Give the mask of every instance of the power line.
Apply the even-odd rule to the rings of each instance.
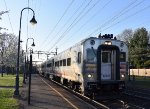
[[[65,22],[64,24],[57,33],[57,34],[53,36],[58,36],[58,35],[66,26],[77,13],[81,8],[87,0],[84,0],[84,1],[77,9],[72,15],[73,16],[69,17],[67,21],[66,20],[66,24]],[[54,39],[54,38],[51,40],[50,39],[51,43]],[[44,43],[45,46],[47,43]],[[80,15],[80,14],[79,13],[79,15]]]
[[[39,14],[41,7],[41,0],[38,1],[36,0],[34,3],[33,0],[28,0],[28,7],[32,8],[32,10],[33,8],[36,13],[36,16],[39,16]],[[37,26],[39,25],[34,25],[34,31],[29,31],[30,30],[29,27],[32,29],[29,25],[29,23],[27,23],[27,38],[30,37],[35,38],[36,30],[37,32]],[[28,22],[29,13],[29,9],[28,11],[27,22]],[[31,35],[33,36],[29,36],[29,32],[31,32]],[[39,1],[39,6],[37,6],[37,4]],[[37,19],[38,22],[38,18],[40,17],[35,18]],[[31,1],[31,2],[30,3],[30,1]]]
[[[28,21],[29,17],[28,19],[29,15],[29,9],[28,9],[27,22],[27,39],[28,37],[28,31],[29,33],[28,29],[29,31],[28,25]],[[28,7],[30,7],[30,5],[29,2],[30,4],[29,0],[28,1]]]
[[[93,0],[90,0],[87,4],[80,12],[80,14],[79,12],[77,16],[73,21],[72,25],[77,19],[78,18],[80,17],[78,16],[81,16],[83,12],[84,12],[91,2]],[[69,22],[67,22],[63,25],[65,25]],[[53,39],[49,41],[51,41],[51,42],[55,39]],[[76,12],[80,9],[78,8]],[[75,14],[74,12],[73,17]],[[85,3],[84,1],[83,4]],[[86,1],[87,0],[85,0],[85,1]],[[81,6],[82,6],[82,5],[81,4]],[[64,27],[63,26],[63,28],[64,28]],[[69,27],[68,26],[68,28],[69,28]],[[57,33],[57,35],[58,35],[58,34]]]
[[[59,41],[62,40],[63,37],[65,37],[66,34],[88,13],[100,2],[100,0],[97,0],[78,20],[76,19],[72,22],[72,24],[70,24],[70,26],[67,28],[67,30],[60,36],[59,39],[55,42],[55,44],[53,45],[53,47],[51,47],[51,49],[49,49],[49,52]],[[89,3],[91,3],[89,2]],[[89,5],[89,4],[88,4]],[[77,20],[77,21],[76,20]],[[76,22],[75,21],[76,21]],[[74,23],[75,22],[75,23]]]
[[[53,45],[53,47],[52,47],[47,51],[50,51],[57,43],[57,41],[59,41],[60,38],[61,37],[64,35],[73,24],[82,14],[90,4],[92,1],[93,0],[90,0],[80,12],[77,16],[69,26],[66,30],[64,33],[63,31],[63,33],[59,38],[59,39],[57,39],[57,40]]]
[[[40,12],[42,3],[41,0],[39,0],[39,2],[38,11],[36,8],[37,12],[37,16],[41,16],[40,15]],[[37,24],[34,32],[35,34],[37,30],[37,26],[38,26]],[[39,17],[36,19],[38,20]],[[36,7],[37,7],[37,6],[36,5]],[[35,35],[34,34],[34,36],[35,36]]]
[[[130,6],[131,6],[137,2],[137,0],[136,0],[132,2],[124,8],[122,9],[124,10],[122,10],[116,15],[106,22],[100,27],[102,27],[106,26],[109,22],[114,22],[115,20],[129,11],[142,3],[144,1],[142,1],[130,8]],[[94,33],[94,32],[89,35],[89,36]],[[126,17],[125,19],[129,17],[131,16]],[[81,29],[82,28],[78,29],[81,30]],[[109,2],[108,1],[108,3],[109,3]],[[106,4],[107,4],[107,3],[106,2]],[[118,21],[118,23],[119,23],[119,22]],[[81,25],[81,27],[82,27],[82,26]],[[111,27],[112,27],[112,26],[111,25]],[[109,28],[110,28],[110,27],[109,26]],[[96,28],[96,30],[97,30],[97,29]]]
[[[147,6],[138,11],[137,11],[134,13],[130,15],[125,17],[119,21],[115,23],[104,29],[103,30],[103,31],[109,29],[109,28],[114,26],[119,23],[124,21],[132,17],[145,10],[149,8],[150,8],[150,4],[149,6]]]
[[[81,29],[91,21],[92,21],[93,18],[97,15],[99,15],[97,13],[103,10],[106,6],[110,4],[112,0],[109,0],[109,1],[105,3],[103,7],[101,8],[94,14],[82,25],[80,26],[78,30],[73,33],[74,34],[80,31],[81,31]],[[64,42],[67,42],[73,35],[71,35],[67,40],[67,41]],[[63,41],[61,45],[64,44],[64,43]],[[66,44],[67,43],[65,43],[65,44]]]
[[[14,32],[12,24],[10,19],[9,12],[8,15],[7,13],[8,17],[11,29],[14,35]],[[7,9],[7,5],[5,0],[4,0],[6,11]]]
[[[45,42],[48,38],[55,30],[56,28],[63,18],[73,3],[75,1],[73,0],[71,2],[66,9],[63,14],[58,21],[54,27],[50,32],[43,42],[44,44]]]
[[[110,23],[113,23],[115,20],[117,20],[117,19],[126,13],[132,10],[133,8],[137,7],[139,5],[145,1],[142,1],[136,4],[135,3],[138,1],[136,0],[130,3],[130,4],[125,7],[125,8],[123,8],[123,10],[122,10],[119,13],[110,19],[111,19],[102,24],[100,27],[99,27],[95,30],[89,36],[90,36],[98,31],[101,29],[107,26],[107,25],[109,25]],[[130,6],[134,5],[133,7],[130,7]],[[135,5],[134,5],[135,4]]]

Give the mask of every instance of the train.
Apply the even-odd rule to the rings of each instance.
[[[94,93],[99,93],[109,91],[120,91],[124,89],[125,87],[126,80],[128,73],[128,48],[126,43],[117,39],[116,37],[113,37],[113,34],[106,34],[104,35],[100,35],[97,37],[91,37],[84,39],[73,46],[72,46],[66,50],[57,54],[41,64],[39,68],[39,71],[42,75],[60,83],[74,90],[86,95],[91,95]]]

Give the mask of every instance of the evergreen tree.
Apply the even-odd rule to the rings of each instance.
[[[130,62],[134,65],[135,65],[136,68],[141,68],[145,67],[145,66],[144,62],[145,63],[147,59],[148,49],[147,50],[149,40],[148,35],[148,30],[147,32],[146,28],[140,28],[136,30],[133,35],[133,38],[131,38],[129,46],[129,54]]]

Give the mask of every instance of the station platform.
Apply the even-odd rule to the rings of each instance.
[[[20,109],[88,109],[94,109],[96,108],[79,99],[75,97],[73,99],[72,95],[68,95],[70,94],[65,90],[61,88],[61,89],[55,84],[46,79],[42,77],[38,74],[32,74],[31,79],[31,89],[30,104],[28,104],[28,80],[27,83],[22,86],[24,87],[20,87],[19,92],[20,90],[20,95],[21,95],[19,100],[20,104]]]

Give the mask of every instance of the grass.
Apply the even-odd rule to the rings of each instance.
[[[14,92],[14,88],[0,88],[0,109],[19,109],[19,103],[17,99],[13,98]],[[0,86],[13,86],[11,87],[15,86],[16,77],[15,76],[17,75],[13,75],[9,74],[10,75],[4,74],[2,78],[0,74]],[[22,75],[19,75],[19,86],[22,86],[23,85],[22,81],[23,83],[23,79]]]
[[[8,75],[4,74],[2,78],[0,75],[0,86],[15,86],[15,77],[16,79],[15,75],[11,75],[11,74]],[[19,78],[19,86],[22,86],[23,77],[21,75]]]
[[[150,77],[146,76],[148,77],[144,76],[134,76],[135,81],[150,81]],[[133,80],[133,76],[131,74],[130,78]]]
[[[129,77],[131,78],[131,81],[129,83],[133,85],[138,86],[145,88],[150,88],[150,77],[136,76],[135,76],[133,81],[133,76]]]
[[[14,89],[10,89],[6,88],[8,89],[4,88],[5,89],[1,88],[0,91],[0,109],[19,109],[19,105],[18,100],[13,98]]]

